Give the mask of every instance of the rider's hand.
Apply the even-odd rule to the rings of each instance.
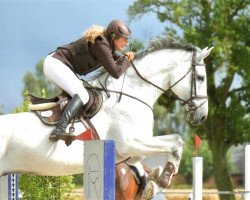
[[[134,52],[127,52],[123,55],[127,57],[129,61],[132,61],[134,58]]]

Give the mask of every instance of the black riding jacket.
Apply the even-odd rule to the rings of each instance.
[[[57,49],[53,55],[53,57],[60,60],[72,69],[75,73],[80,75],[84,75],[102,66],[103,66],[110,75],[115,78],[119,78],[126,70],[130,66],[130,62],[126,57],[122,58],[115,53],[112,49],[107,39],[102,36],[96,38],[94,45],[93,43],[87,42],[82,38],[78,40],[67,45],[62,46],[57,48]]]

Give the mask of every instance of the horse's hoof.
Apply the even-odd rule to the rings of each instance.
[[[153,198],[156,194],[158,192],[157,189],[157,184],[153,181],[149,181],[146,186],[146,187],[143,192],[142,197],[144,200],[148,200]]]
[[[162,166],[158,166],[158,167],[152,169],[149,174],[147,179],[149,180],[147,181],[156,181],[160,175],[161,175],[163,171],[163,167]]]
[[[54,134],[52,134],[49,136],[49,140],[52,142],[57,142],[59,140],[58,135]]]

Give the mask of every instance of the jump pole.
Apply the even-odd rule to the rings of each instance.
[[[202,200],[202,196],[203,180],[203,158],[201,157],[193,157],[193,200]]]
[[[192,200],[202,200],[203,186],[203,158],[198,156],[198,147],[200,146],[201,142],[201,141],[198,135],[196,134],[195,133],[194,142],[194,146],[195,152],[194,150],[193,165],[193,185]]]
[[[250,145],[246,145],[245,150],[245,193],[246,191],[245,196],[245,200],[250,200],[250,192],[249,194],[250,190]]]
[[[84,142],[84,198],[86,200],[101,199],[106,200],[115,200],[115,142],[112,140],[90,140]]]
[[[0,177],[0,199],[3,200],[18,200],[18,175],[16,174],[11,174],[4,176]]]

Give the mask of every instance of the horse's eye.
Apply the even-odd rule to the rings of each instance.
[[[204,81],[204,76],[197,76],[198,81]]]

